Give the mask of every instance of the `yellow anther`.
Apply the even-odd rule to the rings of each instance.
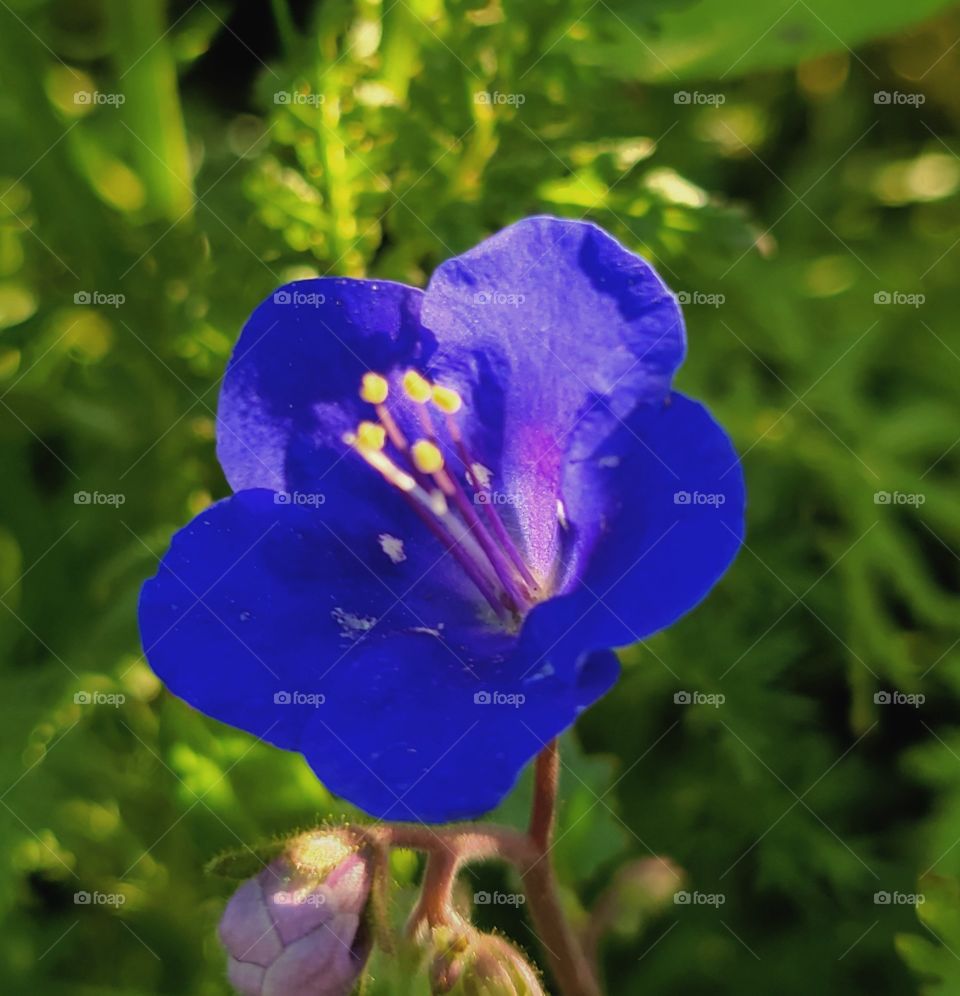
[[[460,395],[453,389],[440,386],[434,386],[432,390],[432,399],[437,408],[447,414],[454,414],[459,411],[462,406],[462,400]]]
[[[373,449],[363,445],[356,434],[347,432],[341,437],[345,443],[355,449],[358,454],[372,467],[379,472],[391,484],[406,492],[411,492],[420,490],[414,478],[397,467],[388,456],[379,450]]]
[[[418,471],[425,474],[432,474],[441,470],[444,465],[443,455],[438,447],[433,443],[427,440],[418,440],[411,448],[411,454],[414,464]]]
[[[357,431],[357,440],[360,445],[371,449],[380,450],[384,448],[386,440],[386,432],[383,426],[373,422],[368,421],[364,421],[359,424]]]
[[[432,388],[429,382],[417,372],[413,370],[409,370],[405,374],[402,382],[404,391],[410,399],[418,403],[423,404],[430,400],[432,393]]]
[[[361,385],[360,395],[362,400],[374,404],[381,404],[387,399],[389,387],[387,380],[381,375],[372,372],[368,372],[363,375]]]

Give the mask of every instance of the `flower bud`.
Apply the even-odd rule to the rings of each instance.
[[[685,876],[683,871],[667,857],[651,857],[636,860],[625,865],[618,871],[611,884],[610,895],[611,907],[607,915],[609,929],[620,936],[629,937],[639,932],[643,923],[653,914],[671,901],[671,897],[682,887]]]
[[[465,977],[464,996],[545,996],[535,969],[528,962],[520,951],[503,938],[495,935],[480,935],[480,941],[477,946],[477,957]]]
[[[438,927],[433,929],[430,941],[433,952],[433,959],[430,965],[429,972],[431,991],[434,995],[451,993],[462,977],[465,966],[472,960],[468,928]]]
[[[436,996],[534,996],[545,996],[536,971],[526,960],[519,950],[500,936],[481,933],[469,927],[463,929],[441,928],[435,929],[432,941],[435,953],[430,968],[431,992]]]
[[[231,983],[241,996],[292,996],[308,992],[314,996],[345,996],[352,991],[364,968],[371,946],[365,915],[371,883],[369,859],[344,833],[311,833],[297,839],[255,877],[246,881],[229,900],[218,931],[228,955],[228,975]]]
[[[582,941],[589,958],[597,960],[601,943],[611,934],[625,940],[637,936],[652,916],[665,906],[683,885],[686,873],[667,857],[654,856],[629,862],[618,870],[607,888],[597,901],[582,930]]]

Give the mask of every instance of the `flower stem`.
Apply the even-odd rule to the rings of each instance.
[[[383,846],[394,848],[408,848],[430,854],[445,851],[458,855],[462,861],[476,861],[499,856],[515,864],[522,864],[535,859],[536,855],[526,834],[508,828],[489,824],[469,823],[435,827],[424,824],[383,824],[373,827],[358,826],[353,829],[362,837],[368,837]]]
[[[423,923],[430,927],[440,926],[460,919],[451,902],[452,891],[460,865],[460,857],[452,850],[438,849],[428,855],[419,902],[410,919],[410,930],[415,931],[418,926]]]
[[[357,827],[355,831],[382,848],[401,847],[422,851],[428,856],[420,900],[411,917],[408,929],[414,933],[421,924],[432,926],[451,922],[459,917],[452,904],[452,890],[459,870],[466,863],[492,858],[508,861],[516,868],[524,884],[533,922],[562,996],[600,996],[599,986],[583,946],[571,927],[564,912],[550,854],[554,832],[559,771],[559,750],[555,739],[538,756],[535,765],[535,786],[529,826],[526,833],[491,824],[463,824],[440,827],[412,824],[383,824],[373,827]]]
[[[528,836],[537,853],[536,859],[520,870],[535,927],[563,996],[600,996],[599,987],[583,948],[564,914],[550,854],[555,822],[557,789],[559,780],[559,753],[557,741],[553,740],[538,756],[535,765],[535,786]]]
[[[559,778],[559,752],[557,740],[555,738],[537,757],[535,763],[535,783],[529,830],[529,835],[534,844],[541,852],[546,853],[551,844],[555,822],[556,800]]]

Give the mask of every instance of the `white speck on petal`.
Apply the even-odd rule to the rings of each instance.
[[[403,541],[389,534],[384,533],[379,535],[378,540],[383,551],[394,564],[399,564],[407,559],[405,554]]]
[[[472,481],[476,484],[485,489],[489,488],[493,477],[492,471],[478,462],[471,463],[470,469]]]
[[[439,638],[442,636],[441,630],[442,631],[444,625],[442,622],[437,624],[437,628],[432,628],[424,626],[411,627],[410,632],[415,633],[433,636]]]
[[[569,526],[565,506],[562,500],[558,499],[557,502],[557,514],[559,522],[562,528],[566,530]]]
[[[330,614],[341,630],[341,635],[348,639],[356,639],[374,627],[378,620],[374,617],[366,617],[351,613],[340,607],[335,607]]]
[[[528,677],[529,682],[539,681],[551,676],[556,672],[552,664],[548,662],[536,672]]]

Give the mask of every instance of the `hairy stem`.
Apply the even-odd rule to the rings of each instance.
[[[458,917],[452,905],[452,890],[459,870],[465,864],[490,858],[506,860],[516,868],[524,884],[535,928],[562,996],[600,996],[600,989],[581,942],[572,929],[564,913],[550,853],[554,831],[559,770],[558,742],[552,741],[539,756],[535,764],[535,787],[529,827],[526,833],[497,825],[477,823],[435,827],[419,824],[383,824],[373,827],[359,827],[355,830],[380,848],[402,847],[422,851],[428,856],[420,900],[411,917],[409,930],[414,931],[422,924],[433,926],[450,922]]]
[[[529,829],[529,837],[541,853],[546,854],[551,844],[555,822],[556,800],[559,778],[559,751],[557,741],[553,740],[538,756],[535,763],[535,784]]]
[[[428,857],[422,885],[420,899],[410,918],[409,931],[414,932],[421,923],[431,927],[447,924],[461,919],[454,909],[452,901],[452,891],[460,865],[460,858],[455,852],[439,849],[430,853]]]
[[[549,961],[554,976],[563,996],[600,996],[600,989],[579,938],[574,933],[564,913],[552,867],[545,859],[528,869],[522,876],[534,926]]]
[[[534,926],[547,956],[554,976],[563,996],[600,996],[599,987],[583,947],[571,927],[564,913],[550,854],[555,824],[556,802],[559,777],[559,753],[557,741],[553,740],[538,756],[535,766],[535,784],[528,838],[536,853],[535,860],[519,869],[524,884]]]
[[[475,861],[499,857],[519,866],[535,859],[536,852],[526,834],[501,826],[477,823],[435,827],[423,824],[382,824],[375,827],[355,827],[355,831],[386,847],[408,848],[430,854],[441,852],[453,853],[463,862]]]

